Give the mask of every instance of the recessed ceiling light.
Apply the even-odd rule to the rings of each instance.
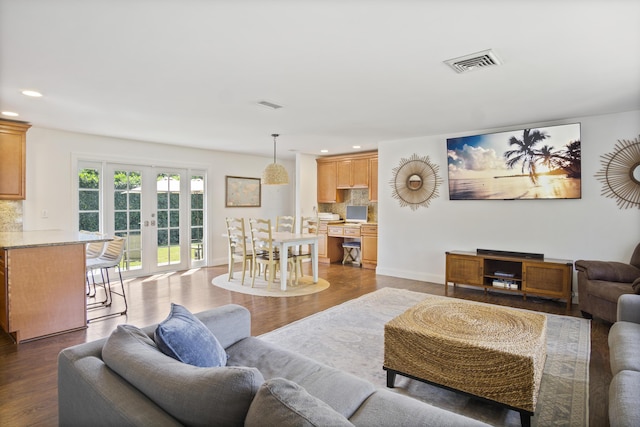
[[[32,90],[23,90],[21,93],[26,96],[33,97],[40,97],[44,96],[40,92]]]
[[[323,153],[328,153],[329,150],[325,149],[321,149],[320,152]]]
[[[4,111],[0,113],[2,114],[2,115],[11,117],[15,117],[19,116],[19,114],[14,112],[8,111]]]
[[[362,147],[359,145],[355,145],[351,148],[355,149],[359,149]]]

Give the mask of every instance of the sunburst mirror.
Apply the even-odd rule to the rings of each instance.
[[[428,207],[430,200],[438,196],[438,188],[442,181],[438,174],[439,167],[431,163],[428,156],[421,157],[414,153],[410,158],[402,158],[399,165],[393,169],[393,178],[389,181],[392,188],[392,196],[399,201],[401,207],[409,206],[412,210],[416,210],[419,206]]]
[[[616,202],[620,209],[634,207],[640,208],[640,136],[634,140],[618,140],[613,152],[605,154],[601,156],[602,169],[597,172],[595,177],[603,183],[602,194],[608,197],[617,199]]]

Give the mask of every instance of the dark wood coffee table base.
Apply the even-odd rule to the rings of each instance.
[[[535,413],[518,408],[513,407],[509,405],[459,390],[447,386],[423,379],[395,370],[383,366],[383,370],[387,371],[387,388],[395,388],[395,383],[396,375],[401,375],[408,378],[419,381],[442,388],[448,390],[473,398],[508,409],[516,411],[520,413],[521,423],[522,427],[531,427],[531,418]]]

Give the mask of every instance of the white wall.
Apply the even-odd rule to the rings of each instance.
[[[303,216],[315,216],[317,213],[317,167],[316,156],[307,155],[301,153],[297,153],[296,158],[296,175],[297,179],[296,210],[297,219]]]
[[[27,197],[23,205],[24,231],[54,229],[73,230],[76,208],[73,204],[75,181],[75,167],[73,159],[101,159],[135,164],[204,169],[208,172],[207,191],[208,212],[207,225],[210,244],[207,265],[227,264],[227,241],[221,236],[226,230],[224,218],[228,216],[274,218],[278,215],[294,212],[294,162],[279,160],[287,169],[291,179],[289,186],[263,186],[261,208],[225,208],[225,175],[261,178],[263,168],[271,162],[269,158],[143,142],[32,127],[27,134]],[[48,211],[48,218],[42,218],[42,210]]]
[[[508,201],[448,201],[446,138],[460,134],[435,135],[397,141],[382,142],[379,146],[379,184],[378,220],[379,224],[378,274],[442,283],[444,282],[446,251],[482,248],[542,253],[547,257],[567,259],[607,259],[627,262],[640,238],[640,209],[619,210],[614,200],[601,195],[602,184],[593,175],[601,169],[600,156],[612,151],[618,139],[635,139],[640,133],[640,110],[627,113],[568,119],[561,121],[529,124],[535,126],[581,122],[582,156],[582,198],[578,200]],[[24,230],[71,229],[75,210],[72,204],[72,156],[80,153],[107,158],[127,156],[131,162],[153,162],[165,166],[189,166],[208,170],[209,235],[213,246],[208,259],[209,266],[227,263],[226,243],[222,237],[225,216],[258,216],[271,217],[294,210],[298,216],[313,214],[317,189],[315,156],[297,154],[295,169],[292,162],[282,162],[289,171],[291,182],[288,186],[263,186],[262,208],[224,208],[224,175],[259,177],[269,158],[186,148],[35,128],[31,128],[27,135],[27,199],[24,205]],[[439,189],[440,196],[427,207],[413,211],[407,207],[403,208],[392,198],[389,183],[392,169],[414,153],[428,157],[439,166],[443,182]],[[468,131],[466,135],[490,131],[500,131],[505,129]],[[49,219],[39,218],[43,209],[49,210]]]
[[[601,195],[602,183],[593,176],[601,169],[600,156],[613,151],[618,139],[634,140],[640,133],[640,110],[627,113],[567,119],[555,122],[530,124],[536,126],[581,122],[582,176],[582,198],[577,200],[449,201],[448,194],[446,138],[462,134],[438,135],[380,143],[379,148],[379,186],[378,219],[379,223],[378,274],[442,283],[445,275],[445,252],[455,250],[474,251],[478,248],[543,253],[546,257],[572,260],[585,259],[616,260],[628,263],[633,250],[640,240],[640,209],[619,209],[614,200]],[[387,184],[392,177],[392,170],[403,159],[415,153],[421,156],[428,155],[432,163],[438,164],[443,182],[439,189],[439,197],[433,200],[427,209],[422,207],[414,211],[407,207],[401,208],[392,195],[391,187]],[[471,135],[488,131],[478,129],[464,134]],[[508,129],[491,129],[497,131]]]

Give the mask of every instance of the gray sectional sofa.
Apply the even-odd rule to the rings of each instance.
[[[609,391],[609,417],[611,427],[640,426],[640,405],[638,405],[638,397],[640,393],[640,295],[632,294],[620,295],[617,306],[617,320],[611,327],[608,339],[610,354],[610,363],[613,376]]]
[[[369,426],[482,426],[486,424],[432,406],[407,396],[379,388],[364,380],[250,336],[250,311],[238,305],[227,305],[199,313],[195,315],[215,336],[226,352],[228,359],[224,367],[204,368],[180,362],[160,352],[153,339],[156,325],[140,329],[129,325],[120,325],[109,338],[66,348],[58,356],[59,425],[64,426],[158,426],[195,425],[326,426],[352,425]]]

